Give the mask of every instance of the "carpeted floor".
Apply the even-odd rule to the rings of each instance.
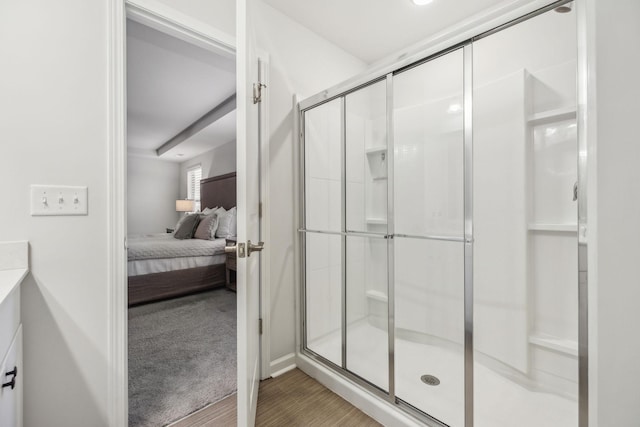
[[[236,294],[223,288],[213,291],[142,306],[129,309],[129,423],[131,427],[164,426],[236,391]]]

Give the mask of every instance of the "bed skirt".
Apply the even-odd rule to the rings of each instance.
[[[226,277],[225,263],[213,265],[166,272],[132,276],[128,277],[128,305],[132,306],[190,294],[205,290],[214,289],[225,285]]]

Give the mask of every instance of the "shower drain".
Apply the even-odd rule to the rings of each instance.
[[[432,386],[436,386],[440,384],[440,380],[436,377],[432,375],[422,375],[421,377],[421,381],[426,384]]]

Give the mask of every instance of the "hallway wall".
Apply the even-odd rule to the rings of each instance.
[[[0,241],[29,239],[31,271],[22,285],[22,305],[24,348],[24,425],[28,427],[47,426],[108,426],[108,412],[109,332],[107,251],[108,175],[107,164],[108,124],[107,109],[108,79],[107,0],[53,2],[46,0],[35,0],[27,2],[0,1],[0,57],[3,63],[0,84],[0,128],[3,140],[0,161],[0,193],[3,199],[3,212],[0,224]],[[30,184],[88,185],[88,215],[71,217],[30,217]]]
[[[590,333],[590,426],[637,426],[640,419],[637,388],[640,381],[640,335],[637,330],[640,320],[640,290],[637,266],[639,256],[640,216],[640,147],[636,125],[640,109],[638,102],[640,97],[640,3],[636,0],[589,0],[585,2],[591,25],[587,34],[593,43],[590,47],[591,60],[590,79],[595,85],[589,95],[595,97],[598,112],[590,111],[588,126],[590,144],[596,144],[597,159],[590,159],[589,227]]]
[[[173,228],[179,218],[179,213],[175,211],[175,202],[180,196],[180,167],[178,163],[151,158],[138,157],[129,155],[127,161],[127,235],[137,234],[164,233],[166,228]]]

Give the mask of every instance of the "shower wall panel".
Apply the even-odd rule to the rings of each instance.
[[[474,324],[480,325],[474,331],[474,346],[477,351],[521,372],[526,372],[529,365],[528,338],[527,259],[527,170],[524,85],[526,76],[522,69],[496,79],[482,79],[482,73],[476,77],[474,89],[474,174],[473,178],[474,194]],[[474,49],[477,57],[483,51]]]

